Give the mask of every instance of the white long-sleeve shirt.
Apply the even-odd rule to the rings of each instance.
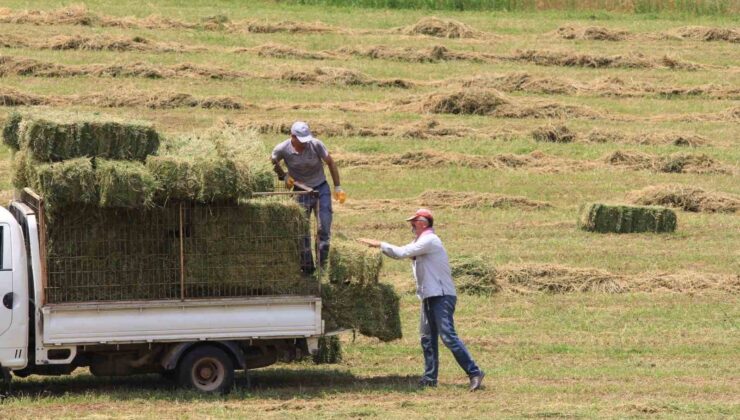
[[[456,292],[450,269],[448,256],[440,238],[432,231],[426,231],[413,242],[401,247],[396,246],[385,242],[381,242],[381,251],[387,256],[395,259],[412,258],[412,270],[417,284],[417,296],[421,299],[442,295],[456,296]]]

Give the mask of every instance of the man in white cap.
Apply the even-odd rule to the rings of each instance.
[[[410,243],[401,247],[375,240],[362,238],[358,240],[372,247],[379,247],[386,256],[396,259],[412,258],[412,270],[417,284],[417,295],[422,301],[420,328],[421,342],[425,363],[425,372],[418,384],[423,387],[433,387],[437,385],[439,363],[438,358],[438,337],[442,339],[470,380],[470,391],[478,390],[481,386],[484,374],[475,362],[455,330],[453,317],[456,303],[456,292],[450,269],[448,256],[440,238],[436,234],[433,228],[434,221],[432,213],[426,209],[419,209],[415,214],[407,219],[416,238]]]
[[[318,197],[307,195],[300,195],[297,200],[305,208],[309,218],[312,211],[316,214],[316,207],[318,202],[319,241],[318,260],[323,267],[328,258],[332,219],[332,212],[331,192],[325,176],[323,166],[324,162],[329,168],[334,186],[334,198],[343,203],[346,196],[340,185],[339,173],[336,165],[323,142],[313,136],[307,123],[298,120],[291,126],[291,137],[277,145],[272,152],[271,157],[274,169],[280,180],[284,180],[289,188],[312,189],[318,192]],[[312,273],[315,268],[312,255],[310,237],[305,237],[301,261],[302,270],[306,273]],[[288,170],[286,174],[279,162],[284,160]]]

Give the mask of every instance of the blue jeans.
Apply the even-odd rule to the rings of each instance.
[[[424,355],[425,365],[423,380],[437,382],[439,364],[438,357],[438,336],[445,345],[452,353],[460,367],[470,376],[480,374],[481,370],[476,364],[455,330],[453,317],[456,303],[456,296],[445,295],[423,299],[422,304],[420,329],[422,350]]]
[[[320,264],[324,266],[328,258],[330,243],[330,238],[333,209],[332,211],[331,191],[328,183],[324,182],[320,185],[313,188],[319,192],[318,197],[310,195],[302,195],[298,196],[298,202],[305,210],[309,220],[312,212],[317,215],[319,229],[318,233],[319,239],[318,259]],[[302,271],[306,273],[312,273],[315,269],[312,251],[312,243],[310,234],[303,238],[303,248],[301,258],[301,263]]]

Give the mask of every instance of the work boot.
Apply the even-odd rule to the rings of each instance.
[[[418,387],[421,388],[425,388],[430,387],[432,388],[437,387],[437,381],[430,380],[428,379],[422,378],[418,383]]]
[[[480,373],[476,375],[470,376],[470,384],[469,389],[471,392],[477,390],[481,388],[483,379],[485,375],[484,371],[480,371]]]

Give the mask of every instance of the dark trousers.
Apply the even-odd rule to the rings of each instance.
[[[437,381],[439,365],[438,354],[438,338],[440,338],[447,348],[451,351],[460,367],[470,376],[480,374],[480,369],[476,364],[462,341],[458,336],[455,330],[453,317],[456,303],[456,296],[437,296],[423,299],[422,303],[420,328],[421,342],[425,363],[424,380],[433,382]]]
[[[317,216],[319,229],[318,234],[319,239],[318,260],[323,267],[328,258],[330,243],[331,226],[333,214],[331,198],[331,190],[328,183],[325,182],[320,185],[313,188],[319,192],[318,197],[310,195],[302,195],[298,196],[298,202],[305,210],[310,221],[312,211]],[[312,243],[310,234],[303,238],[303,247],[301,257],[301,266],[303,271],[307,273],[312,273],[315,269],[312,251]]]

